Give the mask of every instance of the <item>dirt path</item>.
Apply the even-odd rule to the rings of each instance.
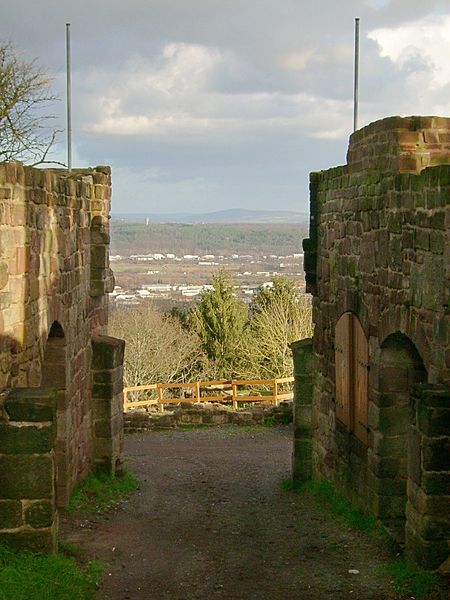
[[[216,428],[185,431],[156,432],[128,437],[126,444],[127,464],[141,482],[141,488],[116,512],[84,527],[75,526],[65,537],[101,558],[107,566],[98,598],[106,600],[292,600],[333,600],[337,599],[382,600],[389,598],[385,580],[380,574],[386,557],[375,544],[323,512],[307,493],[297,494],[281,491],[281,482],[289,477],[292,431],[289,427],[256,429]],[[349,569],[357,569],[360,574],[349,574]]]

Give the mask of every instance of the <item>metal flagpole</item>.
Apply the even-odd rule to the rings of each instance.
[[[353,131],[356,131],[358,128],[358,120],[359,98],[359,49],[360,37],[359,32],[360,18],[355,18],[355,46],[354,69],[354,108]]]
[[[70,45],[70,23],[66,23],[66,84],[67,88],[66,90],[67,112],[67,163],[68,171],[71,172],[72,166],[72,136],[71,113],[71,68]]]

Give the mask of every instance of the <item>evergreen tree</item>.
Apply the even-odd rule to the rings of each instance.
[[[225,271],[220,271],[212,279],[213,288],[202,293],[199,303],[190,313],[190,323],[201,339],[203,349],[207,356],[216,363],[218,378],[232,378],[239,363],[240,350],[245,323],[247,318],[247,311],[244,305],[234,297],[231,279]]]

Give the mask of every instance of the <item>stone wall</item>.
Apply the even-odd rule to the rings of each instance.
[[[93,386],[92,390],[93,402],[93,458],[95,470],[109,474],[114,474],[117,467],[120,467],[120,459],[123,449],[123,366],[125,342],[108,336],[98,336],[93,338],[92,344],[93,350]]]
[[[400,543],[406,542],[409,555],[429,568],[438,568],[448,554],[450,501],[449,426],[450,396],[450,322],[449,299],[450,261],[450,119],[431,117],[390,118],[372,124],[351,135],[347,165],[310,175],[311,204],[310,238],[304,242],[307,288],[314,295],[313,318],[315,325],[313,348],[315,365],[312,442],[312,468],[314,477],[330,479],[350,500],[367,508],[379,517]],[[436,405],[426,403],[419,384],[427,386],[426,398],[439,398]],[[429,484],[431,473],[439,485]]]
[[[187,426],[206,426],[229,425],[241,426],[289,424],[292,420],[292,402],[282,402],[277,406],[262,403],[248,409],[234,409],[218,404],[187,404],[186,407],[181,407],[172,412],[161,414],[155,412],[147,412],[143,410],[132,410],[124,413],[124,425],[126,433],[139,433],[151,430],[166,429]]]
[[[15,388],[51,388],[56,390],[56,501],[59,506],[66,505],[72,486],[86,474],[96,461],[94,448],[93,383],[92,363],[93,357],[92,338],[106,333],[108,310],[107,292],[113,289],[113,279],[108,257],[111,184],[110,168],[105,167],[83,170],[44,170],[26,167],[19,163],[0,163],[0,389]],[[113,466],[119,457],[121,432],[118,423],[110,437],[110,462]],[[114,372],[114,394],[120,401],[121,375],[119,363],[113,363],[109,368]]]
[[[293,412],[294,434],[294,444],[292,460],[292,467],[293,479],[300,482],[311,479],[312,473],[312,420],[313,380],[312,339],[308,338],[295,342],[290,345],[293,354],[294,372],[294,393]]]
[[[53,551],[56,547],[57,518],[56,503],[56,466],[54,449],[56,433],[56,397],[53,391],[15,389],[1,395],[0,400],[3,420],[0,424],[0,543],[42,551]]]

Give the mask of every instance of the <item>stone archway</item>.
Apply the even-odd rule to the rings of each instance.
[[[57,404],[56,408],[57,426],[57,434],[55,447],[56,451],[56,501],[59,508],[64,506],[68,503],[69,484],[68,461],[68,431],[70,427],[66,388],[67,380],[67,354],[65,333],[59,321],[54,321],[49,332],[44,354],[42,368],[41,387],[46,388],[52,388],[56,390]]]
[[[378,369],[378,378],[377,403],[372,406],[373,413],[372,417],[373,441],[371,463],[373,471],[373,479],[371,484],[375,514],[401,544],[404,540],[406,514],[408,467],[408,431],[413,419],[411,398],[414,386],[427,381],[427,373],[422,359],[412,341],[404,334],[397,332],[388,336],[381,345]]]

